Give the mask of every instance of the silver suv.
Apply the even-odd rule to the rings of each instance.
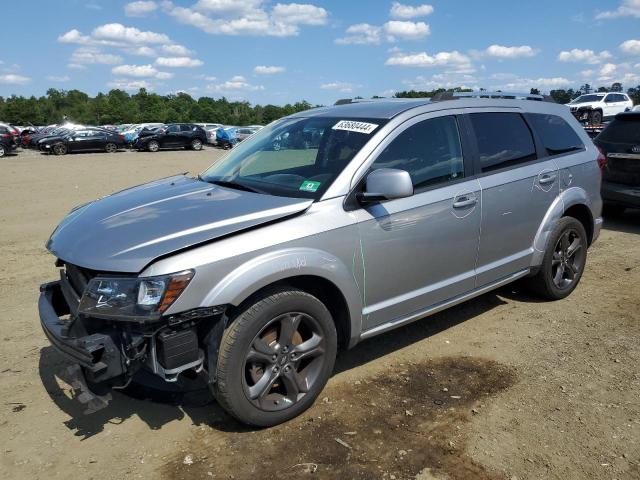
[[[563,299],[575,289],[583,272],[589,245],[597,238],[601,225],[599,152],[565,106],[529,99],[441,97],[437,99],[363,101],[310,110],[281,119],[260,130],[196,178],[178,175],[126,190],[71,210],[46,243],[60,270],[60,280],[42,285],[39,306],[42,327],[53,345],[80,367],[82,385],[96,394],[127,385],[137,371],[145,368],[169,382],[179,381],[181,374],[204,373],[219,403],[238,420],[257,426],[270,426],[293,418],[311,405],[330,377],[338,348],[350,348],[365,339],[422,318],[522,278],[547,299]],[[274,151],[275,138],[291,139]]]

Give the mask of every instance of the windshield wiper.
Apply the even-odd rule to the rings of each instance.
[[[264,193],[256,189],[233,181],[219,180],[206,180],[201,177],[199,177],[200,180],[205,181],[209,183],[224,187],[255,193]]]

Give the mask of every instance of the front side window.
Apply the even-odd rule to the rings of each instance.
[[[176,133],[180,131],[180,129],[179,125],[172,125],[168,127],[166,131],[168,133]]]
[[[527,114],[528,119],[533,128],[537,133],[549,156],[556,155],[583,149],[584,145],[578,135],[566,121],[557,115],[535,114]]]
[[[395,138],[382,152],[374,162],[371,169],[388,168],[402,169],[410,173],[415,190],[438,184],[459,179],[464,177],[464,167],[462,151],[456,118],[452,116],[447,116],[422,121],[409,127]]]
[[[200,176],[202,180],[234,188],[281,196],[319,199],[342,171],[362,148],[387,121],[383,119],[359,119],[324,117],[286,118],[271,124],[252,135],[232,149],[226,157],[212,166]]]
[[[474,113],[469,115],[474,131],[478,147],[481,171],[484,173],[528,162],[536,159],[535,145],[529,128],[520,114],[516,113]]]

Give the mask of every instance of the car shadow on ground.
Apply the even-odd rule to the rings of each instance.
[[[105,408],[86,414],[86,406],[77,399],[79,393],[71,387],[72,381],[67,370],[70,365],[62,355],[52,346],[46,346],[40,351],[39,373],[44,387],[55,404],[71,418],[63,423],[78,436],[86,439],[103,431],[105,426],[123,423],[135,415],[151,429],[155,430],[170,422],[188,417],[194,426],[207,425],[217,430],[228,432],[245,432],[251,429],[231,418],[217,405],[202,375],[195,379],[182,378],[180,385],[169,384],[152,374],[141,372],[126,390],[112,392],[112,398]],[[341,352],[337,358],[334,375],[363,365],[458,325],[505,303],[495,293],[488,293],[478,298],[434,315],[428,319],[416,322],[365,341],[350,350]]]
[[[640,209],[626,209],[623,213],[615,214],[604,217],[604,222],[603,229],[625,233],[640,234]]]

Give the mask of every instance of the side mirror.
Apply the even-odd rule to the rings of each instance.
[[[361,202],[366,203],[410,197],[414,192],[412,180],[408,172],[400,169],[382,168],[373,171],[367,176],[366,183],[365,192],[358,194],[357,198]]]

